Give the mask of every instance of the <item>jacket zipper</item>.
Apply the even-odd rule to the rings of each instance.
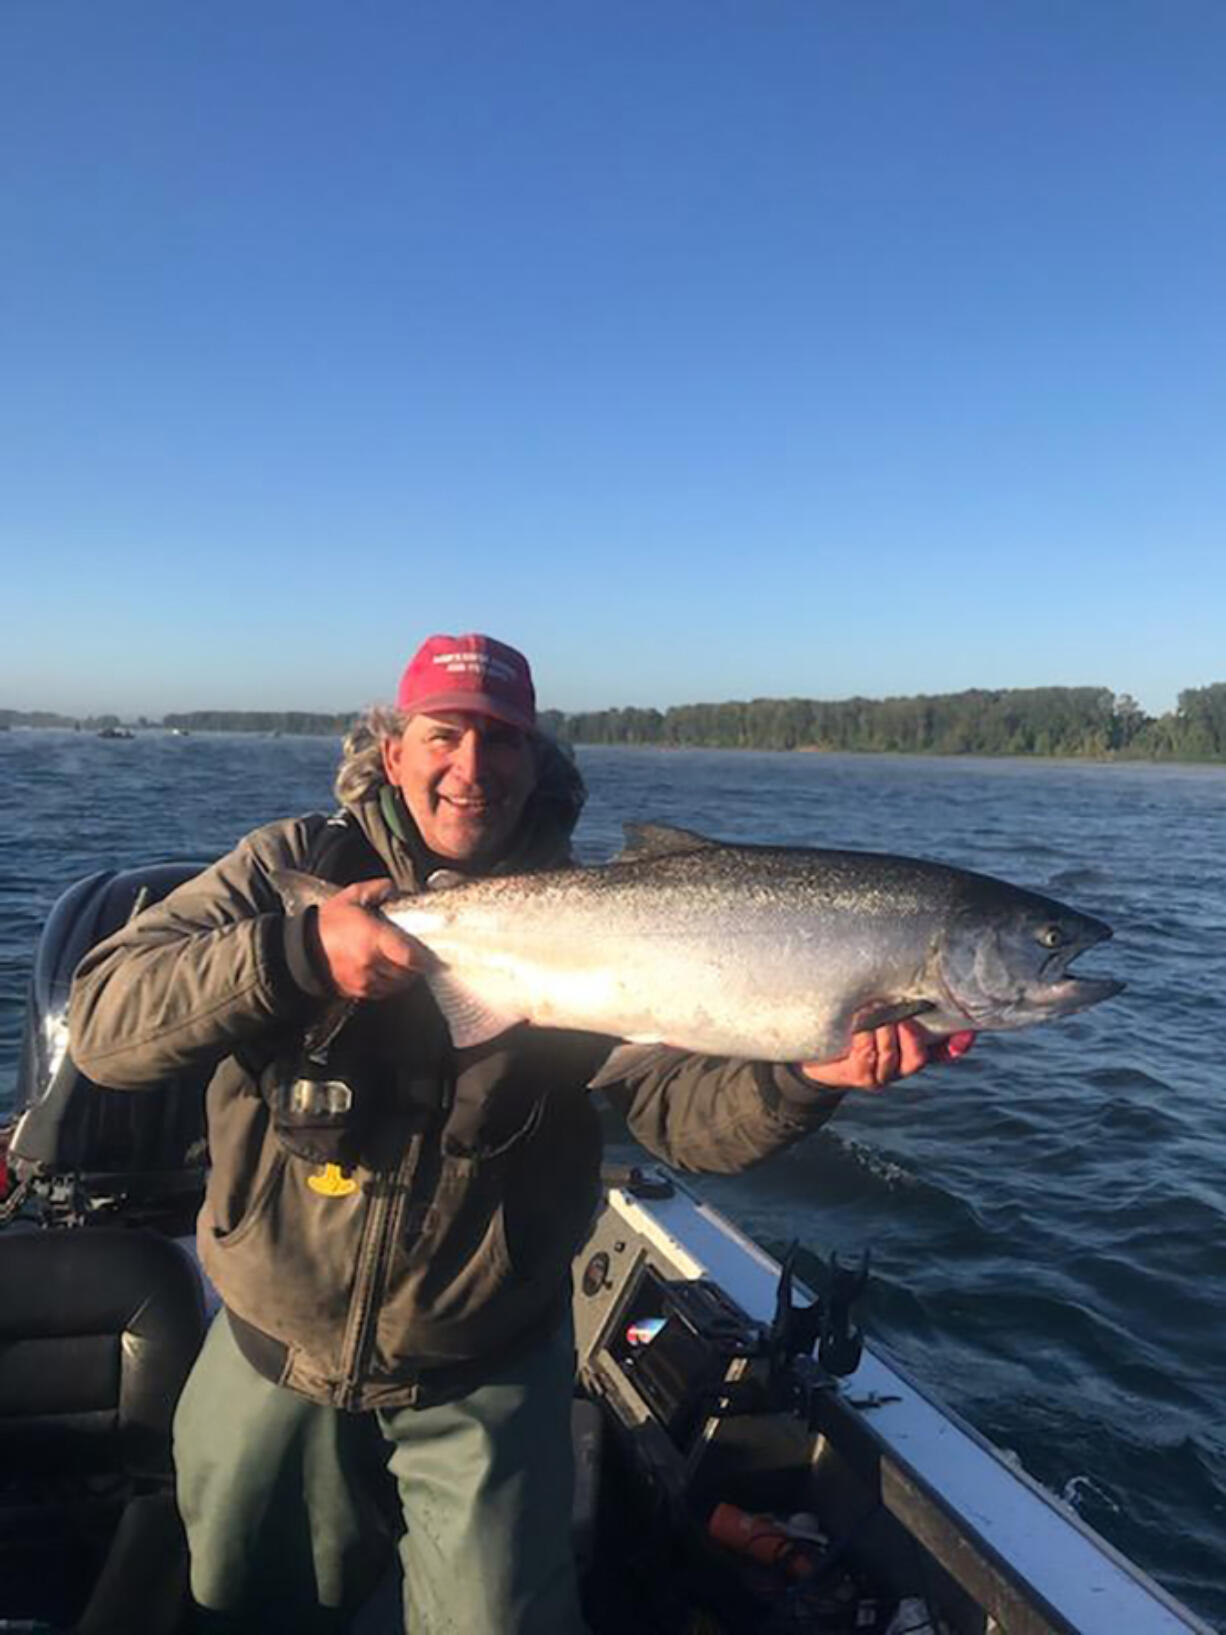
[[[391,1258],[391,1248],[403,1214],[410,1181],[417,1166],[421,1143],[421,1135],[414,1135],[390,1184],[375,1182],[376,1188],[364,1227],[358,1255],[358,1272],[347,1325],[345,1348],[342,1358],[342,1379],[337,1395],[337,1406],[353,1410],[357,1405],[372,1343],[375,1322]]]

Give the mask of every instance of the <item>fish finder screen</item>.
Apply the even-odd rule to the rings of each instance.
[[[725,1376],[728,1357],[696,1331],[677,1308],[666,1285],[648,1271],[637,1287],[609,1347],[611,1355],[676,1446],[684,1451],[707,1415],[715,1392]]]

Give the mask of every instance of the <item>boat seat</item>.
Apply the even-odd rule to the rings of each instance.
[[[84,1635],[171,1635],[187,1621],[186,1548],[172,1495],[171,1426],[176,1401],[204,1335],[204,1305],[200,1277],[188,1255],[172,1241],[145,1229],[88,1227],[76,1229],[10,1229],[0,1232],[0,1618],[37,1620]]]

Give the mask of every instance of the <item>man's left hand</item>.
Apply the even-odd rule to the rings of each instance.
[[[800,1072],[815,1083],[831,1089],[879,1090],[891,1081],[914,1074],[929,1063],[952,1060],[966,1052],[973,1042],[974,1034],[961,1033],[942,1040],[932,1040],[914,1020],[856,1032],[845,1056],[824,1062],[812,1061],[798,1064]]]

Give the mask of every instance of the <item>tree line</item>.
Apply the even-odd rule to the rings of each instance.
[[[999,690],[974,689],[952,694],[829,701],[793,698],[682,705],[663,710],[633,707],[573,713],[546,711],[546,728],[568,743],[788,750],[1185,759],[1226,759],[1226,682],[1180,692],[1176,710],[1155,718],[1145,713],[1131,696],[1100,687],[1053,687]]]
[[[1146,714],[1131,696],[1100,687],[1052,687],[998,690],[976,689],[950,694],[829,701],[795,698],[686,704],[665,709],[630,707],[580,712],[542,711],[544,729],[569,744],[868,752],[1142,758],[1184,760],[1226,760],[1226,681],[1181,691],[1175,711],[1156,717]],[[160,724],[140,718],[139,727],[341,737],[356,720],[356,713],[206,710],[165,715]],[[98,726],[118,724],[117,716],[98,716],[82,721],[48,712],[0,711],[0,726]]]

